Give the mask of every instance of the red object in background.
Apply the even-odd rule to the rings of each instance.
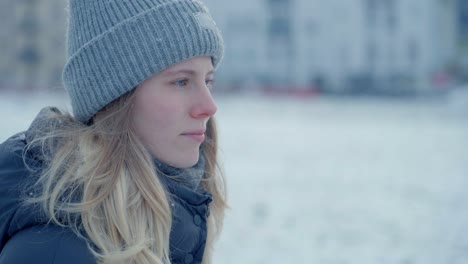
[[[451,78],[450,74],[449,74],[445,72],[436,72],[433,76],[433,85],[438,89],[448,89],[450,85],[451,81],[452,78]]]

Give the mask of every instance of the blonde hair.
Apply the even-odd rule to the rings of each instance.
[[[159,179],[154,165],[153,158],[135,134],[132,128],[130,114],[134,96],[132,92],[119,98],[97,114],[89,126],[83,125],[68,114],[58,113],[53,117],[58,125],[47,128],[45,135],[31,142],[29,146],[40,144],[46,159],[46,165],[36,184],[41,190],[39,197],[31,198],[29,202],[39,203],[48,215],[51,221],[58,225],[71,227],[77,235],[89,239],[88,247],[100,263],[113,263],[164,264],[170,263],[169,241],[171,226],[171,210],[166,189]],[[205,159],[205,170],[201,183],[201,187],[212,194],[213,201],[210,205],[210,215],[207,221],[208,234],[203,263],[211,263],[211,253],[214,240],[220,233],[224,217],[224,211],[227,206],[226,201],[224,176],[217,159],[217,133],[214,119],[212,117],[207,124],[207,140],[202,145],[202,153]]]

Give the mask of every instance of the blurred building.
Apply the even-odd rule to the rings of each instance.
[[[65,40],[66,18],[66,1],[60,0],[2,0],[0,3],[0,15],[2,18],[2,25],[0,25],[0,89],[4,88],[28,90],[39,89],[52,89],[61,87],[61,72],[65,59],[65,49],[64,44]]]
[[[459,38],[458,39],[459,55],[458,57],[459,67],[455,69],[456,74],[458,74],[464,82],[468,82],[468,1],[464,0],[458,0],[458,8],[459,12],[458,19],[458,34]]]
[[[230,1],[206,0],[225,37],[226,45],[225,61],[219,73],[221,79],[238,87],[245,87],[254,84],[275,89],[285,89],[310,87],[339,92],[350,91],[375,91],[400,93],[432,90],[434,74],[442,72],[457,60],[457,0],[356,0],[352,1],[344,0],[242,0]]]
[[[444,73],[461,65],[468,71],[468,6],[464,0],[317,0],[238,0],[234,1],[204,0],[210,8],[225,38],[226,51],[225,59],[218,72],[218,80],[222,86],[238,88],[261,87],[274,90],[303,89],[320,89],[333,92],[363,91],[400,92],[428,91],[433,88],[435,76],[444,81]],[[0,88],[31,89],[47,89],[61,87],[60,75],[65,61],[66,0],[1,0],[0,5],[0,16],[2,20],[0,27]]]

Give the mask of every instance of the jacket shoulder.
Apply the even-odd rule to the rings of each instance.
[[[24,192],[34,183],[36,170],[41,168],[41,164],[33,158],[32,152],[27,151],[27,139],[24,132],[15,135],[0,144],[0,258],[0,264],[8,263],[23,264],[30,263],[65,264],[86,264],[97,263],[89,250],[86,241],[72,232],[70,228],[62,227],[52,224],[47,224],[47,219],[42,214],[39,208],[23,205],[23,200],[28,193]]]
[[[0,264],[14,263],[17,264],[41,263],[48,264],[93,264],[97,262],[88,248],[85,240],[79,237],[68,228],[52,225],[38,225],[22,230],[10,239],[3,249],[0,255]]]
[[[0,144],[0,173],[5,174],[8,172],[13,172],[24,169],[25,165],[23,161],[23,152],[26,146],[26,137],[24,132],[15,135],[7,139],[7,140]]]
[[[17,232],[26,227],[34,222],[34,215],[29,211],[22,207],[21,203],[26,183],[31,179],[31,171],[26,164],[23,154],[26,144],[24,137],[24,133],[19,133],[0,144],[0,251],[8,239]]]

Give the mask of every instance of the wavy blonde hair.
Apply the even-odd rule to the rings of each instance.
[[[130,115],[134,96],[132,91],[113,102],[95,116],[91,125],[86,126],[75,120],[71,115],[58,112],[53,118],[56,125],[45,129],[45,135],[31,142],[29,146],[41,144],[46,160],[46,165],[35,186],[41,188],[40,196],[30,199],[33,202],[41,204],[51,221],[59,225],[71,227],[77,235],[89,239],[88,247],[100,263],[170,264],[169,242],[171,226],[171,210],[166,189],[159,179],[151,155],[133,131]],[[225,183],[223,174],[217,158],[217,132],[214,119],[212,117],[207,124],[206,140],[202,145],[202,153],[206,161],[204,174],[200,186],[212,194],[213,200],[210,206],[210,215],[207,221],[208,234],[203,262],[205,264],[211,263],[211,254],[214,240],[221,231],[226,205]]]

